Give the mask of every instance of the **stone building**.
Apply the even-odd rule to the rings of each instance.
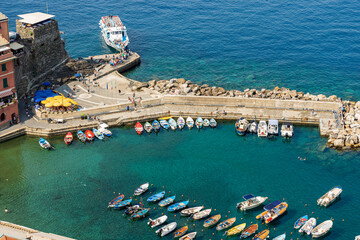
[[[0,128],[8,126],[12,123],[17,122],[18,116],[18,106],[16,94],[15,82],[14,65],[14,61],[16,58],[13,54],[10,47],[9,31],[8,22],[8,18],[4,14],[0,13]]]
[[[24,53],[18,61],[19,65],[16,69],[17,78],[16,82],[18,94],[21,95],[27,92],[35,86],[39,85],[43,82],[49,80],[47,78],[55,68],[65,62],[69,57],[69,56],[65,49],[65,43],[61,38],[57,21],[53,18],[56,16],[39,12],[19,15],[20,19],[16,20],[16,31],[20,38],[19,42],[24,45]]]

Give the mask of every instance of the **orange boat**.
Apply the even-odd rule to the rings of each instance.
[[[258,229],[258,224],[255,224],[251,225],[245,229],[243,231],[240,237],[240,239],[242,238],[246,238],[250,236],[255,233]]]
[[[90,130],[86,130],[85,133],[85,135],[88,141],[90,141],[94,140],[94,133]]]
[[[274,202],[267,205],[264,208],[265,211],[260,214],[256,216],[256,219],[260,219],[264,221],[265,223],[269,223],[277,218],[286,212],[288,205],[286,202],[274,201]]]
[[[185,226],[181,228],[176,231],[173,235],[174,238],[180,237],[184,235],[187,231],[188,230],[188,226]]]
[[[140,122],[137,122],[135,125],[135,129],[138,135],[141,135],[142,134],[144,129],[143,128],[143,127]]]
[[[73,140],[73,136],[71,132],[68,132],[65,137],[64,140],[64,141],[66,145],[70,145],[71,144]]]
[[[253,237],[253,240],[263,240],[267,238],[269,234],[269,230],[265,229],[267,230],[264,230],[257,234]]]

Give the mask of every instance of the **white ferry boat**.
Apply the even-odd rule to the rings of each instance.
[[[129,43],[129,39],[127,33],[126,27],[123,24],[118,16],[114,16],[111,15],[107,16],[103,16],[99,22],[99,26],[101,30],[102,35],[107,45],[113,48],[118,51],[122,51],[126,48]]]

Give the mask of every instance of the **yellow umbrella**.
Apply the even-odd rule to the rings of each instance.
[[[55,99],[53,97],[49,97],[46,99],[49,103],[50,102]]]
[[[53,104],[51,103],[47,103],[46,102],[45,107],[49,108],[53,106]]]
[[[70,107],[71,105],[71,103],[67,102],[66,102],[62,105],[65,107]]]
[[[57,102],[56,102],[52,105],[56,107],[62,106],[61,105],[61,103]]]
[[[54,99],[62,99],[64,97],[62,96],[55,96]]]
[[[42,104],[45,104],[49,102],[46,100],[41,101]]]

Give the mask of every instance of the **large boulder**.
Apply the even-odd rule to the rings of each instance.
[[[334,142],[334,147],[344,147],[344,140],[342,139],[336,139]]]
[[[148,82],[149,87],[154,87],[156,84],[156,80],[152,80]]]

